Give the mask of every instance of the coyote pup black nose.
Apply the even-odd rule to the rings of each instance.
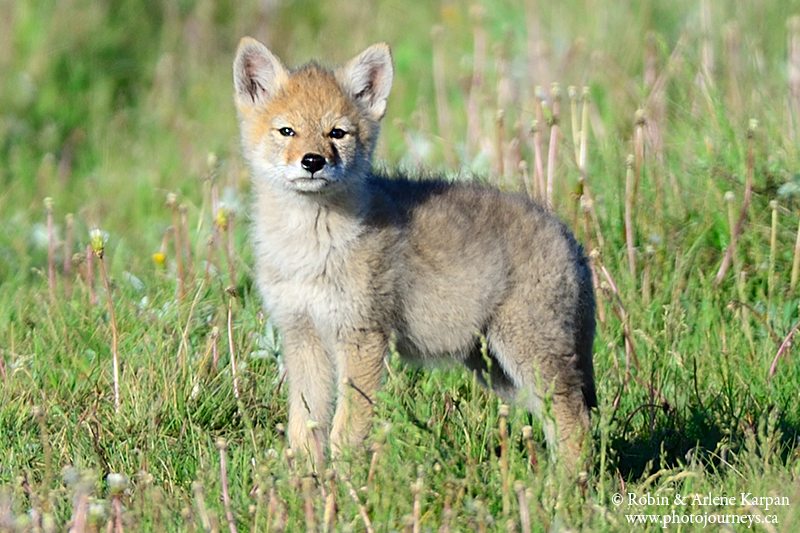
[[[301,164],[304,169],[313,174],[317,172],[322,169],[325,165],[326,161],[324,157],[318,154],[314,153],[306,153],[301,160]]]

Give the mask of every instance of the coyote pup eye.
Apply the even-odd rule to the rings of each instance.
[[[347,132],[339,128],[335,128],[330,131],[329,136],[330,138],[337,139],[342,139],[347,133]]]
[[[283,127],[278,130],[281,135],[283,136],[290,137],[295,135],[295,131],[288,127]]]

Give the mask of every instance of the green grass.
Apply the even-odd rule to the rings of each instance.
[[[408,2],[115,2],[0,1],[0,409],[0,532],[63,531],[89,517],[85,531],[105,531],[118,498],[126,531],[229,531],[222,495],[225,482],[237,531],[325,530],[328,515],[335,531],[365,531],[363,513],[379,531],[526,531],[513,481],[521,481],[533,531],[657,531],[662,524],[630,524],[625,514],[773,517],[778,522],[749,529],[790,533],[800,525],[799,356],[790,344],[772,377],[768,376],[779,346],[800,319],[800,295],[790,285],[799,206],[786,183],[797,183],[799,129],[787,55],[791,19],[800,5],[786,1],[740,2],[697,3],[541,2],[484,1],[482,27],[487,37],[485,79],[477,98],[479,153],[467,146],[467,107],[473,70],[475,22],[465,1],[408,6]],[[589,88],[587,176],[598,226],[590,220],[588,240],[619,290],[616,296],[600,270],[598,297],[605,306],[595,345],[595,367],[600,405],[593,418],[593,462],[585,489],[568,481],[551,465],[539,423],[512,406],[507,442],[500,438],[499,402],[462,369],[405,369],[393,355],[367,449],[353,450],[334,478],[310,478],[306,467],[288,459],[281,430],[288,414],[279,364],[280,338],[264,315],[250,275],[251,255],[247,239],[248,175],[238,151],[230,66],[237,41],[245,33],[261,38],[290,65],[316,56],[340,63],[376,40],[391,43],[397,72],[377,156],[382,165],[417,165],[448,173],[448,150],[462,169],[507,190],[524,190],[519,171],[497,172],[497,111],[502,105],[505,148],[536,119],[535,86],[559,82],[562,92],[555,194],[555,209],[586,243],[585,219],[577,204],[579,169],[573,156],[569,85]],[[626,156],[634,151],[634,115],[643,106],[654,137],[646,137],[643,169],[633,209],[634,275],[630,273],[625,238]],[[750,118],[759,120],[753,136],[753,195],[733,262],[720,284],[714,279],[731,238],[726,191],[733,191],[732,211],[737,218],[744,200]],[[95,304],[84,276],[85,258],[65,274],[63,257],[84,252],[94,226],[109,233],[104,253],[112,289],[107,296],[95,261]],[[185,206],[193,267],[180,297],[167,193]],[[227,232],[213,245],[212,185],[229,212],[234,211],[233,280],[224,254]],[[450,131],[439,131],[432,59],[434,25],[439,27]],[[56,278],[52,294],[48,282],[47,196],[54,200]],[[112,361],[113,335],[107,297],[113,302],[118,338],[121,407],[115,412]],[[120,496],[105,481],[109,473],[126,474],[131,482]],[[780,202],[772,271],[770,200]],[[735,506],[701,505],[693,496],[735,497]],[[742,502],[742,495],[786,498],[787,505]],[[519,150],[533,176],[533,152],[527,132]],[[629,507],[627,494],[648,496],[667,498]],[[66,248],[66,214],[74,214],[73,247]],[[533,425],[534,468],[522,428]],[[229,332],[237,364],[237,399],[230,362]],[[226,478],[221,478],[219,438],[225,439]],[[744,531],[748,525],[711,525],[706,530]],[[509,493],[504,488],[501,447],[507,455]],[[700,530],[703,524],[667,525],[675,531]],[[626,363],[626,326],[636,358]],[[653,95],[652,78],[663,80],[663,92]],[[530,40],[527,15],[534,14],[535,39]],[[543,146],[546,154],[550,126],[543,125]],[[212,151],[220,163],[210,170],[207,160]],[[167,255],[163,266],[152,259],[160,250]]]

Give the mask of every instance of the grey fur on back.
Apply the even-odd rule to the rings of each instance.
[[[569,230],[559,220],[531,201],[478,185],[427,179],[414,181],[401,176],[373,176],[367,181],[371,198],[370,209],[364,214],[365,238],[372,233],[390,261],[385,267],[392,290],[382,299],[392,307],[383,311],[392,316],[400,353],[410,360],[436,358],[445,354],[467,363],[470,368],[484,370],[476,331],[488,338],[491,357],[501,364],[493,367],[504,372],[491,378],[502,397],[522,385],[526,374],[535,371],[535,364],[547,381],[559,374],[564,390],[579,387],[589,409],[597,404],[593,378],[592,349],[595,327],[595,303],[588,260]],[[498,360],[504,330],[529,329],[531,354]],[[507,312],[513,309],[516,319],[507,324]]]

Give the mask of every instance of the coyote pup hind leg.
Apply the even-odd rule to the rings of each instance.
[[[517,281],[512,292],[496,312],[486,334],[491,354],[509,378],[500,382],[501,388],[493,387],[499,395],[509,397],[541,419],[553,460],[558,458],[565,470],[572,475],[585,468],[587,456],[584,449],[590,432],[590,409],[596,406],[596,394],[593,375],[592,348],[595,333],[594,300],[590,270],[579,246],[570,238],[565,241],[572,250],[562,250],[563,257],[549,266],[521,270],[538,273],[530,279]]]

